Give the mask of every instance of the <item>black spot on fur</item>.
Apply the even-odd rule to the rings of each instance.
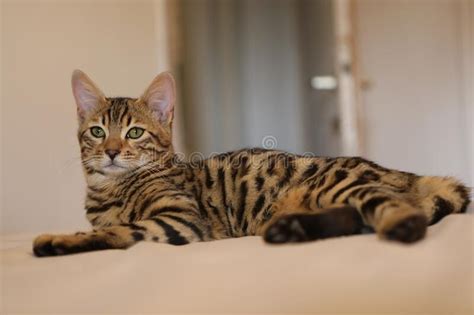
[[[437,196],[435,197],[434,198],[434,210],[430,225],[438,222],[444,217],[454,212],[454,207],[452,203],[438,196]]]
[[[470,202],[469,189],[462,185],[458,185],[455,190],[460,196],[460,197],[463,201],[463,202],[459,211],[461,213],[465,213]]]
[[[141,241],[144,239],[144,235],[142,233],[134,231],[134,232],[131,233],[131,235],[136,242]]]
[[[262,189],[265,182],[265,179],[261,176],[260,175],[256,177],[255,182],[256,184],[256,188],[259,192]]]
[[[313,163],[309,166],[308,166],[301,176],[301,180],[299,181],[303,182],[307,179],[312,176],[318,171],[319,167],[319,165],[315,163]]]
[[[371,170],[366,170],[361,174],[361,178],[367,181],[378,181],[380,179],[380,175]]]

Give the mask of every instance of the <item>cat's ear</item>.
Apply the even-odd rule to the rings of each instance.
[[[95,84],[85,73],[80,70],[74,70],[71,81],[73,93],[76,102],[78,115],[80,120],[84,120],[89,113],[97,108],[101,101],[105,100],[105,96],[99,88]]]
[[[154,79],[144,93],[141,98],[153,112],[155,119],[164,124],[170,124],[173,120],[175,100],[176,98],[175,82],[173,76],[168,72],[163,72]]]

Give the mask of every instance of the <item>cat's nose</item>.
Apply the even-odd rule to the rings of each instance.
[[[105,152],[110,158],[112,160],[121,152],[118,150],[106,149]]]

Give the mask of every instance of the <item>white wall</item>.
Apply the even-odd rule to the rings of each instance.
[[[472,100],[466,100],[467,90],[472,90],[472,81],[466,81],[469,72],[464,65],[472,62],[472,50],[467,49],[468,44],[463,44],[464,32],[468,28],[463,21],[463,2],[459,0],[441,1],[407,0],[358,0],[356,4],[358,41],[361,63],[362,77],[370,82],[369,88],[363,91],[363,103],[365,111],[367,156],[386,166],[424,174],[456,176],[472,186],[472,155],[469,159],[472,142],[472,118],[465,119],[469,109],[473,107]]]
[[[164,42],[156,25],[164,24],[162,20],[154,20],[157,13],[162,16],[162,1],[2,1],[2,54],[1,85],[3,91],[1,128],[2,136],[2,232],[63,230],[74,229],[88,226],[84,217],[83,202],[85,186],[81,169],[76,134],[76,124],[75,107],[70,86],[70,76],[73,69],[79,68],[90,74],[107,95],[138,96],[157,73],[166,63],[160,53]]]
[[[2,221],[2,212],[4,200],[3,197],[3,139],[3,133],[2,131],[3,129],[0,125],[0,226]],[[0,15],[2,18],[0,21],[0,60],[3,60],[3,9],[3,5],[0,4]],[[0,78],[0,120],[3,126],[3,84],[1,84],[1,76]],[[0,73],[3,73],[3,62],[0,62]]]

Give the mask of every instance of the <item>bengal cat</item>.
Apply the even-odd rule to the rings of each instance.
[[[469,189],[453,178],[424,176],[388,169],[359,157],[305,157],[274,150],[246,149],[216,155],[202,161],[184,162],[176,158],[171,140],[173,113],[175,102],[175,83],[169,72],[158,75],[140,98],[107,98],[83,71],[76,70],[72,77],[72,87],[77,106],[79,125],[78,136],[84,173],[87,180],[86,215],[94,230],[67,235],[41,235],[34,240],[33,251],[36,256],[62,255],[86,251],[109,249],[125,249],[140,241],[151,241],[177,245],[251,235],[261,235],[267,243],[303,242],[337,236],[360,233],[363,228],[370,226],[381,238],[409,243],[423,239],[428,225],[436,223],[446,215],[465,211],[469,202]]]

